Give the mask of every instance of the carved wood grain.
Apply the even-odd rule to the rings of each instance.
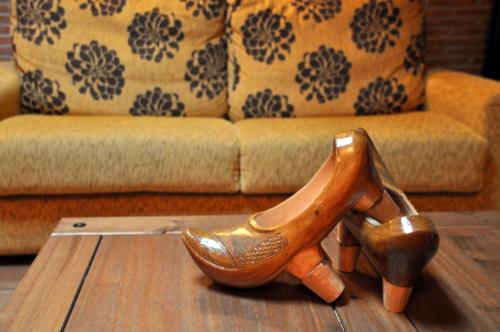
[[[183,228],[190,227],[223,228],[232,225],[236,225],[243,222],[248,219],[248,215],[215,215],[213,216],[197,216],[135,217],[117,217],[95,218],[65,218],[57,225],[52,234],[54,236],[96,235],[159,235],[167,233],[180,233]]]
[[[192,331],[208,330],[213,331],[263,331],[276,330],[299,331],[340,331],[341,329],[332,309],[302,286],[292,286],[281,283],[277,283],[256,289],[236,290],[218,286],[204,276],[191,259],[177,235],[164,235],[162,236],[119,236],[103,238],[98,254],[88,275],[67,326],[69,331],[146,330]]]
[[[99,239],[96,235],[91,237],[55,237],[50,239],[43,248],[20,283],[0,314],[0,330],[19,331],[58,331],[63,327],[66,317],[77,292],[85,272],[89,265]]]
[[[430,331],[440,331],[445,327],[450,330],[463,331],[475,330],[480,331],[500,331],[500,281],[498,277],[500,272],[500,227],[486,227],[481,229],[461,229],[457,228],[449,229],[440,229],[441,241],[441,246],[440,250],[423,275],[414,286],[414,293],[407,309],[407,313],[419,330]]]
[[[131,330],[148,328],[162,330],[263,330],[278,329],[282,330],[353,331],[370,330],[427,331],[500,330],[500,257],[500,212],[475,213],[429,213],[441,235],[441,247],[437,255],[417,281],[406,312],[402,314],[390,314],[383,308],[381,298],[381,280],[362,254],[354,272],[339,274],[346,285],[346,292],[332,307],[324,304],[303,286],[280,282],[256,289],[237,290],[216,286],[200,272],[183,247],[178,235],[181,229],[188,226],[218,228],[241,223],[247,216],[206,216],[145,218],[119,218],[92,218],[66,219],[56,230],[60,233],[71,233],[74,220],[87,223],[89,232],[106,232],[115,236],[104,236],[71,312],[66,330],[88,330],[102,328]],[[78,236],[51,236],[0,316],[0,332],[12,326],[14,330],[59,330],[64,322],[98,241],[96,235]],[[166,234],[129,236],[119,232],[141,231],[150,232],[157,227],[167,227]],[[330,238],[323,242],[323,247],[335,262],[338,244]]]

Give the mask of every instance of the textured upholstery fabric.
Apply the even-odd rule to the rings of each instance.
[[[10,255],[33,254],[38,252],[59,220],[64,217],[148,216],[184,215],[253,213],[267,209],[286,199],[288,195],[196,194],[198,195],[182,194],[135,193],[131,194],[71,195],[57,195],[4,197],[0,197],[0,255]],[[469,211],[482,208],[483,200],[478,200],[479,195],[469,194],[423,195],[410,195],[411,200],[420,211]]]
[[[226,120],[209,118],[135,118],[124,116],[79,116],[57,117],[34,115],[19,115],[0,122],[0,195],[63,193],[133,192],[141,191],[178,192],[237,192],[239,188],[238,166],[239,146],[237,133],[233,125]]]
[[[5,197],[0,197],[0,255],[23,254],[37,253],[59,220],[64,217],[95,217],[118,216],[150,216],[175,215],[225,214],[252,213],[276,205],[286,197],[281,195],[264,196],[266,195],[246,196],[238,194],[168,194],[146,193],[128,194],[71,195],[56,195]]]
[[[22,73],[22,112],[52,114],[97,114],[104,115],[117,114],[183,116],[221,116],[227,111],[226,90],[226,47],[223,41],[225,2],[219,1],[177,0],[173,1],[78,0],[14,0],[11,21],[16,61]]]
[[[252,195],[230,194],[168,194],[137,193],[133,194],[66,195],[59,195],[4,197],[0,197],[0,255],[7,255],[30,254],[38,252],[59,220],[64,217],[143,216],[182,215],[254,213],[271,207],[286,199],[287,195]],[[420,211],[467,211],[484,208],[481,204],[485,201],[477,198],[479,195],[469,194],[421,195],[410,195],[410,199]]]
[[[19,75],[17,71],[13,62],[0,62],[0,120],[19,113],[20,109],[20,84]]]
[[[458,72],[444,71],[431,72],[426,83],[428,109],[433,113],[444,114],[461,122],[489,141],[489,152],[485,174],[485,185],[480,195],[484,205],[487,209],[500,209],[500,82],[486,79]]]
[[[476,192],[481,189],[488,145],[486,139],[453,119],[442,115],[412,112],[403,114],[365,117],[340,117],[297,119],[250,119],[237,122],[241,143],[241,192],[246,193],[281,193],[294,192],[303,186],[312,176],[322,163],[331,150],[334,134],[339,131],[359,127],[365,128],[373,139],[389,169],[402,189],[411,192]]]
[[[274,0],[229,0],[228,55],[230,117],[235,120],[252,117],[291,117],[391,113],[416,110],[422,103],[424,65],[422,59],[424,40],[422,33],[423,12],[421,0],[352,0],[348,1]]]

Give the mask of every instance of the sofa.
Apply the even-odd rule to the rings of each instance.
[[[238,89],[257,89],[259,83],[288,85],[280,75],[287,69],[253,71],[252,60],[257,67],[274,61],[283,66],[292,53],[286,45],[272,53],[247,51],[256,44],[244,40],[253,31],[240,22],[277,19],[285,28],[300,25],[264,9],[240,19],[238,10],[252,10],[265,2],[253,0],[215,2],[209,8],[193,0],[162,4],[152,1],[150,7],[133,8],[141,13],[126,13],[132,2],[54,1],[48,11],[50,26],[44,29],[29,20],[30,0],[17,0],[13,5],[11,23],[15,53],[15,61],[0,63],[0,255],[34,254],[39,250],[55,225],[63,217],[128,216],[249,213],[268,208],[285,199],[308,181],[332,149],[332,139],[336,132],[361,126],[368,131],[395,179],[421,211],[500,209],[500,83],[468,74],[443,70],[423,71],[419,77],[413,73],[398,79],[415,85],[415,92],[403,97],[408,109],[399,106],[387,114],[351,112],[351,104],[341,102],[341,96],[349,97],[348,85],[363,84],[363,71],[354,71],[357,66],[351,55],[358,51],[361,63],[370,67],[377,67],[362,57],[382,52],[357,41],[353,51],[319,47],[321,51],[343,61],[343,73],[350,70],[351,75],[322,95],[304,80],[311,71],[294,80],[301,86],[297,96],[266,96],[280,87],[276,85],[253,95],[238,95]],[[316,9],[296,0],[291,7],[274,13],[301,14],[296,21],[319,25],[350,10],[348,5]],[[136,39],[143,23],[161,29],[168,25],[169,38],[161,49]],[[100,54],[107,64],[114,76],[90,81],[84,62]],[[356,17],[381,5],[374,1],[357,1]],[[102,43],[113,44],[122,38],[131,50],[125,57]],[[209,54],[209,70],[224,79],[203,81],[201,73]],[[279,33],[297,50],[301,31]],[[272,103],[268,113],[256,113],[251,108],[253,101]],[[158,67],[153,66],[179,58],[187,64]],[[413,15],[421,19],[421,7],[411,7]],[[404,13],[403,2],[398,0],[401,10],[392,8],[394,15]],[[265,6],[283,6],[280,1],[268,1]],[[119,17],[127,16],[133,24],[124,24]],[[390,17],[396,27],[409,27]],[[164,16],[162,5],[175,12]],[[392,101],[403,99],[399,93],[394,93]],[[303,59],[311,59],[315,54],[306,52]],[[396,48],[389,38],[386,48]],[[246,51],[253,58],[241,60]],[[239,32],[243,43],[236,42]],[[410,6],[422,6],[416,0]],[[234,60],[240,52],[240,64]],[[314,104],[302,104],[313,98]],[[98,33],[103,40],[93,40]],[[81,37],[88,42],[73,41]]]

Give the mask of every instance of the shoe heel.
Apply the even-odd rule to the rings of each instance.
[[[353,272],[356,266],[360,251],[361,247],[358,241],[341,221],[337,226],[337,240],[339,243],[339,249],[338,270],[342,272]]]
[[[379,202],[378,202],[372,207],[368,210],[363,213],[377,220],[382,223],[386,222],[394,218],[399,217],[404,215],[405,213],[395,202],[388,192],[384,191],[382,196]]]
[[[405,310],[410,296],[412,291],[412,287],[403,287],[392,284],[387,280],[383,277],[383,304],[386,309],[391,312],[395,313],[399,313]]]
[[[337,275],[333,269],[330,260],[322,248],[318,245],[301,251],[290,261],[287,267],[287,271],[302,282],[302,284],[308,288],[328,303],[332,302],[340,296],[345,287],[342,281]]]

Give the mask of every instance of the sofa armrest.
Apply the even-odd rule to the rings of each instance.
[[[20,113],[20,78],[17,70],[13,61],[7,62],[0,62],[0,121],[6,118]]]
[[[444,114],[464,124],[488,140],[490,153],[484,180],[485,187],[483,191],[488,192],[487,197],[491,202],[483,206],[487,208],[500,208],[500,82],[495,81],[464,73],[448,71],[436,71],[430,73],[427,78],[426,85],[427,107],[429,111]]]
[[[492,135],[496,135],[497,141],[500,130],[500,82],[495,81],[463,73],[450,71],[437,71],[429,74],[426,83],[427,106],[430,111],[445,114],[463,123],[487,139],[491,142]]]

